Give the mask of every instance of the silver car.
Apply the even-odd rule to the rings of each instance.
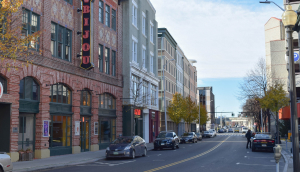
[[[3,172],[12,171],[13,167],[10,156],[3,152],[0,152],[0,172]]]

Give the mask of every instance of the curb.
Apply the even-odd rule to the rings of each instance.
[[[283,157],[285,161],[285,165],[283,171],[283,172],[287,172],[288,164],[288,160],[286,156],[283,152],[287,153],[286,152],[284,149],[281,153],[281,154]]]

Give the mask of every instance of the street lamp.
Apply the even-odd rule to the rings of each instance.
[[[267,1],[260,1],[260,3],[264,3],[268,4],[273,3],[274,4],[278,7],[283,11],[285,11],[285,10],[275,3],[276,2],[265,0]]]
[[[286,11],[283,13],[282,17],[282,21],[286,29],[287,34],[288,50],[287,55],[288,53],[289,61],[289,66],[288,70],[289,76],[289,81],[290,105],[291,111],[290,109],[291,115],[292,129],[293,159],[293,166],[294,172],[298,172],[300,171],[299,164],[299,156],[298,127],[298,121],[297,112],[296,99],[295,78],[294,54],[293,49],[293,39],[292,35],[293,31],[292,29],[295,24],[297,20],[297,14],[292,10],[292,6],[291,5],[287,5],[286,7]]]
[[[165,67],[168,63],[170,61],[174,61],[176,59],[172,59],[170,60],[169,59],[165,62],[167,63],[163,65],[163,77],[164,83],[163,81],[164,87],[164,107],[165,121],[165,130],[167,133],[167,124],[166,109],[166,104],[165,89],[166,86],[165,81],[165,74],[164,73]]]

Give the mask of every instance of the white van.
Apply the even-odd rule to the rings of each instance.
[[[242,129],[242,133],[247,133],[248,129],[249,128],[243,127]]]

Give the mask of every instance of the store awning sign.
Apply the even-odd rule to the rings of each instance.
[[[0,83],[0,99],[2,97],[3,93],[3,86],[1,82]]]
[[[91,22],[91,1],[93,0],[82,0],[82,55],[80,67],[87,70],[91,69],[95,66],[91,63]]]
[[[134,112],[135,118],[137,118],[141,117],[141,109],[135,109]]]

